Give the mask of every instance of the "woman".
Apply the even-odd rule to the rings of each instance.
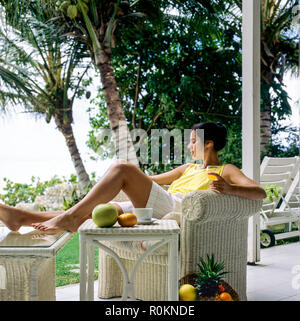
[[[122,189],[132,202],[113,202],[119,213],[132,212],[133,207],[140,208],[146,207],[153,208],[153,217],[160,218],[169,212],[176,210],[180,205],[182,199],[185,194],[193,190],[199,190],[210,189],[217,193],[234,195],[249,199],[258,200],[266,197],[265,191],[255,182],[244,175],[238,168],[231,164],[221,165],[217,153],[225,146],[227,133],[226,128],[220,123],[201,123],[193,125],[188,146],[194,160],[203,160],[203,166],[188,163],[180,166],[168,172],[153,176],[148,176],[131,163],[124,161],[117,161],[109,168],[103,177],[80,202],[65,212],[32,212],[19,209],[0,204],[0,219],[12,230],[17,230],[23,225],[31,225],[35,228],[44,231],[68,230],[74,233],[86,219],[91,218],[92,209],[99,203],[109,203]],[[218,180],[209,181],[206,171],[208,165],[220,166],[218,174],[213,173]],[[201,140],[197,133],[197,129],[204,129],[204,147],[201,149]],[[158,185],[171,184],[167,191]],[[204,151],[203,156],[200,150]]]

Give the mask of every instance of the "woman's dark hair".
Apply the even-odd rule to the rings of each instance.
[[[220,151],[221,149],[225,147],[227,140],[227,130],[225,126],[219,122],[215,123],[211,122],[203,122],[201,123],[197,123],[192,126],[192,130],[201,129],[205,130],[204,131],[204,143],[208,140],[212,140],[214,143],[214,148],[216,151]]]

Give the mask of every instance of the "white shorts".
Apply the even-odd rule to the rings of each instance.
[[[174,211],[181,212],[181,199],[175,195],[165,190],[159,185],[156,182],[152,181],[152,185],[149,197],[145,208],[153,208],[153,217],[159,219],[168,213]],[[134,207],[131,201],[119,202],[112,201],[111,203],[115,203],[119,205],[124,213],[129,212],[133,212]]]

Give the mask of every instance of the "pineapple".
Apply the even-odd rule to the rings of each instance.
[[[200,263],[202,264],[197,264],[200,270],[200,272],[196,274],[196,277],[194,281],[194,284],[199,293],[203,297],[215,297],[218,293],[220,282],[223,278],[224,274],[229,273],[224,271],[223,272],[224,266],[224,262],[216,263],[214,259],[214,255],[211,256],[207,255],[207,262],[205,262],[203,258],[200,258]]]

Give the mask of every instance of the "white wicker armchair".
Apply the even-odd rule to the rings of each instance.
[[[209,191],[195,191],[186,195],[182,203],[181,229],[179,249],[179,277],[198,271],[197,265],[200,257],[206,258],[207,254],[214,254],[216,260],[225,261],[225,271],[231,272],[226,275],[225,279],[237,292],[241,300],[246,300],[247,243],[248,229],[248,218],[260,210],[262,202],[258,201],[248,200],[234,196],[222,195]],[[156,255],[148,255],[137,272],[135,280],[135,294],[137,298],[144,300],[167,300],[167,255]],[[106,298],[120,296],[123,288],[121,271],[114,259],[103,251],[99,250],[99,288],[98,293],[99,297]],[[135,261],[139,254],[134,251],[112,247],[118,254],[129,271],[131,270]],[[124,193],[120,193],[114,200],[119,201],[124,201]]]

